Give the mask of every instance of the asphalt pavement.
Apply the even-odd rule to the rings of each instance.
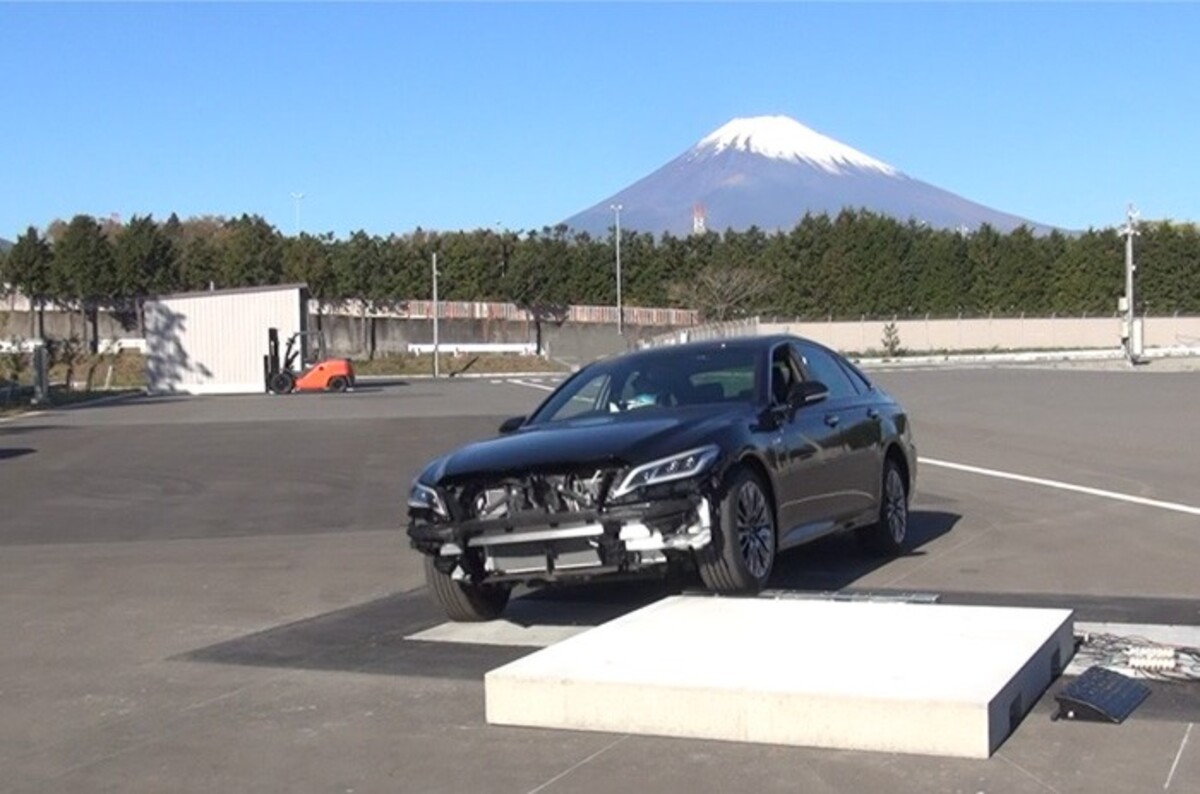
[[[0,791],[614,791],[1200,791],[1200,735],[1187,733],[1200,715],[1196,684],[1157,685],[1152,698],[1122,726],[1051,722],[1052,699],[1044,697],[994,757],[985,762],[488,726],[483,719],[483,672],[530,651],[526,648],[421,642],[404,638],[442,621],[424,593],[419,559],[405,544],[401,527],[407,484],[425,459],[493,431],[503,418],[527,412],[553,387],[553,378],[375,383],[348,395],[141,398],[0,422],[0,692]],[[864,558],[848,538],[834,537],[784,556],[771,587],[784,591],[937,592],[945,601],[1071,606],[1079,619],[1200,625],[1200,516],[1108,497],[923,463],[913,521],[916,549],[891,562]],[[1200,373],[1000,369],[881,372],[874,377],[909,407],[922,458],[1198,508],[1195,401]],[[661,585],[625,585],[548,596],[559,621],[595,622],[661,597]],[[880,648],[880,663],[906,648]]]

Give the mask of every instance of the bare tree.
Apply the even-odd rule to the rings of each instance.
[[[705,320],[721,322],[753,314],[767,308],[778,281],[773,275],[753,268],[722,265],[713,265],[703,268],[692,280],[670,284],[669,295],[673,301],[698,310]]]

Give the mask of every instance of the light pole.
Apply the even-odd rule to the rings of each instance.
[[[500,247],[500,275],[502,279],[506,276],[507,270],[507,253],[505,243],[504,230],[503,232],[501,221],[496,221],[495,226],[497,239]]]
[[[1135,303],[1135,280],[1136,269],[1133,252],[1133,239],[1141,233],[1137,229],[1138,211],[1130,204],[1127,213],[1126,225],[1121,230],[1126,239],[1125,252],[1125,294],[1123,303],[1124,315],[1126,354],[1131,365],[1137,363],[1141,355],[1141,339],[1140,328],[1135,329],[1136,318]]]
[[[294,202],[294,236],[298,236],[300,228],[300,203],[305,195],[303,192],[291,192],[291,196]]]
[[[439,343],[439,322],[438,281],[437,252],[432,254],[432,273],[433,333],[433,374],[435,378],[440,376]]]
[[[619,334],[623,335],[622,277],[621,272],[621,240],[620,213],[623,208],[621,204],[613,204],[609,206],[615,212],[615,258],[616,280],[616,298],[618,315],[617,322]]]

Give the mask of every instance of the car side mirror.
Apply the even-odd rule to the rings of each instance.
[[[792,386],[789,392],[789,404],[797,408],[820,402],[828,398],[829,392],[826,385],[818,381],[812,380],[797,383]]]
[[[513,432],[522,426],[526,420],[526,416],[516,416],[505,420],[499,427],[499,433],[506,434]]]

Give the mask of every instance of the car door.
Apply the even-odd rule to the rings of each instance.
[[[777,474],[776,495],[779,506],[778,524],[781,549],[796,545],[836,529],[839,510],[838,500],[839,460],[844,447],[837,437],[837,428],[827,423],[822,403],[799,407],[788,405],[787,398],[790,386],[803,378],[800,362],[790,345],[781,344],[772,353],[769,381],[770,410],[775,422],[771,446]]]
[[[796,342],[795,349],[806,377],[821,381],[829,388],[829,397],[824,405],[824,421],[834,430],[829,445],[840,448],[831,487],[836,494],[833,498],[839,519],[848,521],[876,510],[881,481],[882,441],[882,424],[872,396],[858,387],[832,351],[810,342]]]

